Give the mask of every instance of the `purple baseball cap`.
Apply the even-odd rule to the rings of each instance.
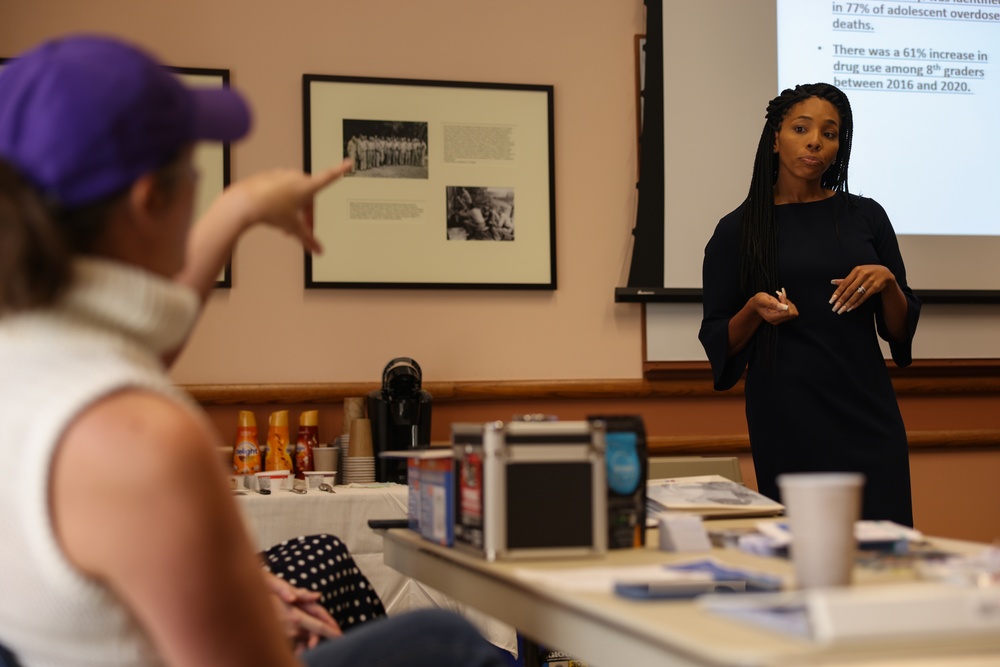
[[[228,88],[187,88],[178,78],[143,50],[111,37],[81,35],[51,40],[9,61],[0,74],[0,157],[13,165],[45,195],[66,207],[85,206],[124,189],[144,174],[165,165],[185,144],[199,140],[232,141],[244,136],[250,128],[250,111],[242,96]]]

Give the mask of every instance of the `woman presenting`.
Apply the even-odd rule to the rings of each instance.
[[[862,518],[891,520],[913,525],[906,432],[877,337],[884,338],[898,367],[911,364],[911,346],[921,304],[906,284],[905,268],[891,223],[882,207],[873,200],[848,193],[848,169],[853,129],[852,113],[846,94],[830,84],[796,85],[769,102],[746,201],[720,221],[707,246],[703,266],[704,310],[699,336],[712,366],[717,391],[733,387],[746,369],[745,395],[747,422],[758,487],[763,494],[780,500],[776,477],[785,472],[853,471],[865,474]]]

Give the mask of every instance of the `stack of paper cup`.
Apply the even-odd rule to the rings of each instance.
[[[354,418],[351,423],[347,453],[347,457],[343,461],[343,480],[344,484],[357,483],[370,483],[375,481],[375,467],[370,420],[363,418]]]
[[[351,424],[354,419],[363,418],[366,416],[365,411],[365,399],[362,397],[345,397],[343,404],[343,413],[342,434],[347,436],[350,432]]]
[[[344,479],[346,462],[349,455],[349,450],[350,438],[349,433],[336,438],[335,443],[339,450],[340,454],[338,461],[338,476],[337,483],[347,483]]]
[[[355,419],[363,419],[366,415],[366,401],[364,397],[344,397],[343,405],[342,435],[336,440],[340,450],[338,483],[345,484],[351,483],[347,476],[347,464],[350,453],[351,427]],[[352,467],[357,465],[361,462],[356,461]]]

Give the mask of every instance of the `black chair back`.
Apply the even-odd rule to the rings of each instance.
[[[0,644],[0,667],[19,667],[19,664],[14,656],[7,648]]]

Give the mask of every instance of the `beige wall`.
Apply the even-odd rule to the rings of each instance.
[[[558,288],[557,292],[360,290],[303,290],[303,253],[290,241],[262,228],[247,235],[234,255],[234,289],[216,291],[186,353],[175,368],[174,378],[184,385],[340,382],[378,383],[387,360],[404,354],[418,359],[428,382],[642,378],[641,307],[613,302],[613,288],[623,283],[635,204],[636,156],[633,36],[645,26],[642,0],[396,0],[392,2],[343,2],[235,0],[4,0],[0,23],[0,56],[11,56],[44,38],[74,30],[116,33],[145,44],[171,65],[230,69],[233,85],[247,93],[256,111],[254,134],[233,149],[234,178],[273,166],[302,166],[301,75],[305,73],[554,85]],[[1000,534],[995,488],[987,485],[1000,474],[1000,456],[946,451],[913,455],[917,523],[930,532],[989,540]],[[650,435],[745,434],[741,397],[720,396],[677,400],[652,399],[605,406],[625,412],[643,412]],[[901,401],[909,429],[996,429],[997,393],[975,397],[921,396]],[[596,408],[585,402],[568,409],[530,401],[528,405],[480,405],[473,411],[435,409],[435,440],[447,440],[449,418],[506,419],[515,411],[552,411],[566,419]],[[210,407],[224,439],[228,439],[240,405]],[[324,408],[323,422],[334,432],[338,417]],[[753,482],[744,451],[744,475]]]
[[[33,0],[5,2],[0,23],[0,56],[10,56],[44,38],[70,31],[101,31],[122,35],[146,45],[171,66],[229,68],[233,85],[250,96],[257,119],[252,135],[233,149],[234,179],[273,166],[302,166],[302,73],[554,85],[558,291],[550,292],[507,291],[303,290],[303,253],[291,241],[265,228],[247,234],[234,256],[234,289],[216,291],[188,349],[173,371],[179,383],[238,383],[378,381],[388,359],[410,355],[420,363],[428,380],[639,378],[642,363],[640,305],[613,303],[613,289],[621,283],[634,216],[636,171],[634,35],[644,29],[642,0],[507,0],[500,2],[445,0],[397,0],[389,2],[322,2],[307,0],[172,0],[168,2],[121,0]]]

